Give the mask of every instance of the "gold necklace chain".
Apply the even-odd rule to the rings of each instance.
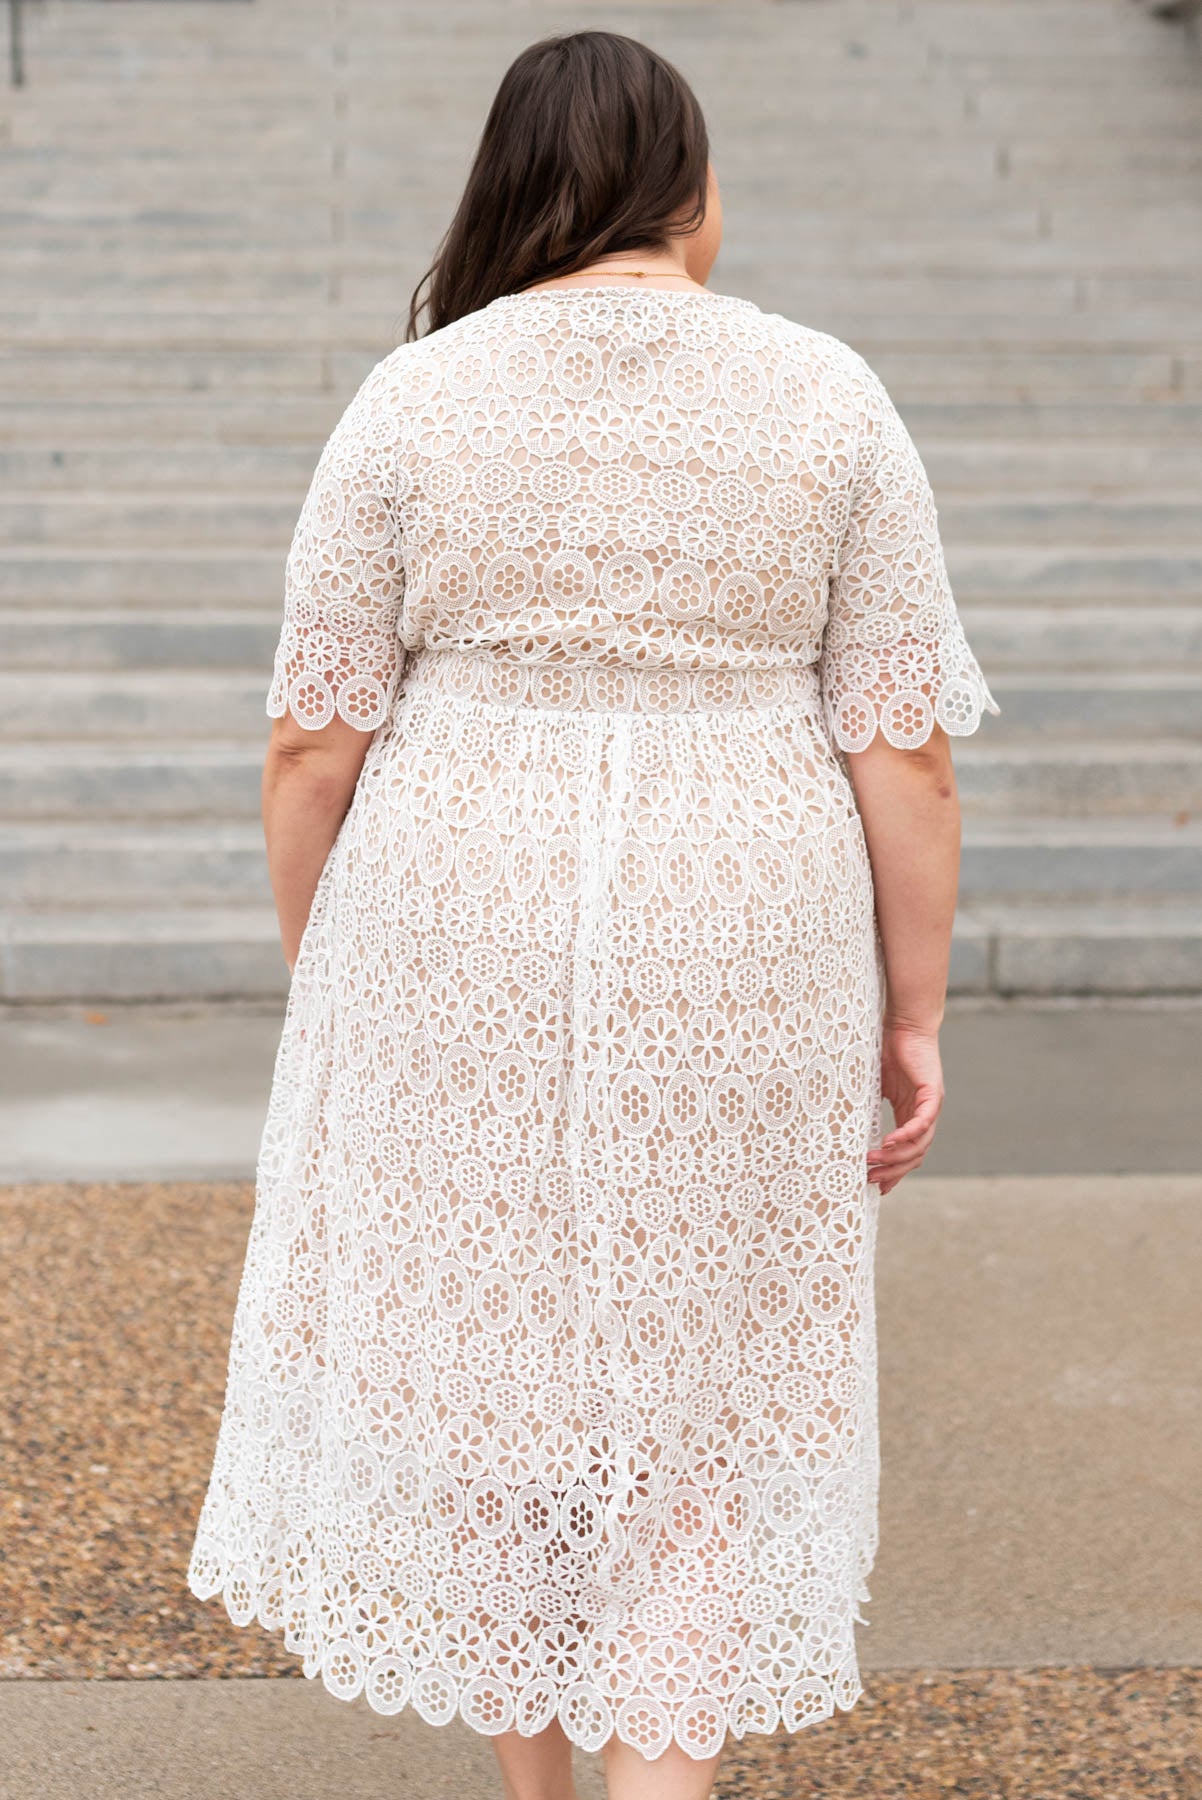
[[[650,271],[633,269],[603,268],[597,271],[587,270],[577,271],[555,278],[554,281],[564,281],[592,275],[596,273],[616,275],[629,275],[642,278],[661,276],[662,278],[692,280],[687,274],[657,270]]]

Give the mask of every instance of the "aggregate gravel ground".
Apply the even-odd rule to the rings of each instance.
[[[9,1679],[301,1678],[300,1663],[271,1632],[231,1626],[220,1603],[200,1603],[186,1590],[184,1574],[220,1414],[231,1323],[254,1200],[249,1183],[77,1184],[0,1187],[0,1260],[9,1272],[10,1304],[0,1316],[0,1345],[8,1372],[0,1434],[6,1470],[0,1493],[0,1675]],[[730,1741],[715,1793],[723,1800],[883,1800],[1202,1800],[1202,1669],[1078,1667],[864,1672],[866,1692],[852,1711],[803,1732]]]

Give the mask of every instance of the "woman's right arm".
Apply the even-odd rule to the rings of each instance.
[[[374,732],[385,722],[406,661],[398,630],[404,591],[402,526],[394,445],[402,411],[394,389],[396,353],[377,361],[344,409],[320,456],[294,530],[285,570],[284,609],[266,708],[273,723],[262,774],[262,816],[283,952],[290,971],[294,968],[320,876],[349,806]]]
[[[261,808],[270,879],[279,922],[281,945],[289,971],[293,971],[320,876],[352,799],[371,738],[336,716],[322,730],[307,730],[286,713],[274,721],[261,776]]]

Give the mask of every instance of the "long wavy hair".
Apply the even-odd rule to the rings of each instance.
[[[705,215],[709,134],[691,87],[672,64],[636,39],[604,30],[550,35],[527,48],[509,65],[492,103],[459,205],[429,268],[411,297],[405,342],[419,337],[418,320],[424,309],[432,332],[506,294],[584,267],[603,255],[665,248],[671,233],[695,230]]]

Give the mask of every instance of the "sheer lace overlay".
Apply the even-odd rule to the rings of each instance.
[[[598,288],[506,297],[376,364],[327,443],[296,526],[269,709],[315,729],[336,715],[374,734],[351,806],[321,876],[293,977],[272,1086],[216,1453],[187,1576],[197,1596],[222,1595],[231,1619],[275,1629],[333,1695],[490,1733],[562,1723],[572,1742],[597,1750],[612,1733],[654,1757],[673,1740],[697,1758],[750,1731],[798,1730],[861,1694],[854,1635],[877,1543],[878,1458],[873,1267],[879,1192],[865,1182],[865,1152],[881,1130],[878,1081],[883,973],[867,849],[843,755],[881,731],[904,747],[997,710],[958,625],[921,462],[876,376],[848,346],[731,297]]]

